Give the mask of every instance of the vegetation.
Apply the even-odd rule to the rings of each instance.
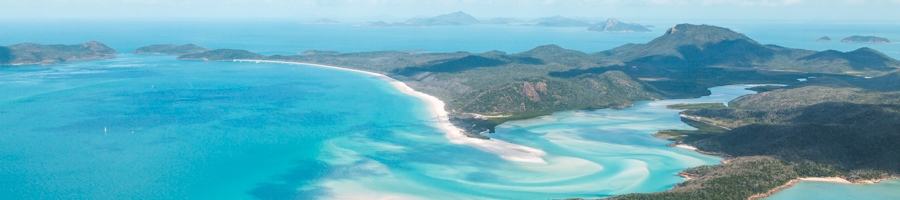
[[[844,53],[835,51],[816,52],[761,44],[731,30],[714,26],[681,24],[669,29],[666,34],[646,44],[628,44],[611,50],[589,54],[549,44],[516,54],[495,51],[480,53],[461,52],[413,54],[399,51],[264,56],[240,50],[218,50],[183,56],[179,59],[227,60],[234,59],[262,59],[323,64],[383,73],[402,81],[419,91],[433,95],[446,102],[453,123],[467,130],[471,136],[485,138],[477,133],[493,130],[493,126],[506,121],[546,115],[558,110],[627,107],[635,100],[694,97],[709,94],[708,87],[744,83],[766,83],[787,85],[783,87],[765,86],[752,88],[760,93],[736,98],[727,107],[721,104],[673,105],[669,108],[683,109],[684,121],[699,130],[665,130],[654,135],[692,145],[708,153],[726,154],[735,158],[726,164],[688,169],[684,175],[694,178],[669,191],[646,194],[627,194],[613,199],[745,199],[753,195],[767,192],[798,177],[819,176],[839,176],[854,180],[889,177],[900,174],[900,153],[896,144],[900,143],[900,92],[900,75],[898,61],[866,48]]]
[[[22,65],[69,61],[83,60],[102,59],[115,58],[114,54],[118,54],[115,50],[104,44],[96,41],[90,41],[77,45],[63,45],[59,44],[53,45],[44,45],[32,43],[25,43],[13,45],[5,47],[0,46],[0,65]]]
[[[841,42],[848,43],[892,43],[886,38],[871,36],[861,36],[855,35],[857,36],[851,36],[843,39]]]
[[[141,47],[133,51],[132,54],[154,54],[177,55],[192,54],[205,52],[211,50],[208,48],[202,47],[191,44],[180,45],[168,44],[157,44],[153,45]]]
[[[730,30],[714,26],[682,24],[668,30],[666,34],[646,44],[629,44],[607,51],[589,54],[552,45],[540,46],[524,52],[513,54],[497,51],[481,53],[460,52],[440,53],[412,53],[400,51],[383,51],[348,53],[329,51],[312,51],[307,55],[280,55],[266,56],[233,50],[183,56],[179,59],[229,60],[234,59],[262,59],[322,64],[382,73],[404,82],[412,88],[437,97],[446,102],[453,121],[471,133],[491,131],[495,125],[509,120],[529,118],[569,109],[586,109],[631,106],[630,101],[669,98],[687,98],[709,95],[708,88],[721,85],[751,83],[796,84],[799,78],[830,76],[845,83],[873,87],[884,87],[874,82],[890,82],[896,80],[878,77],[861,81],[856,75],[847,75],[840,66],[864,73],[888,73],[897,61],[872,50],[865,49],[839,54],[825,53],[815,56],[818,52],[763,45]],[[809,67],[818,66],[834,57],[830,67]],[[880,62],[884,64],[878,67],[852,68],[856,66],[873,66]],[[704,134],[720,131],[710,127]],[[477,116],[503,116],[485,119]],[[805,57],[810,59],[801,62],[796,60]],[[678,135],[691,135],[683,132]]]
[[[186,54],[178,57],[177,60],[193,60],[216,61],[229,61],[237,59],[262,59],[266,57],[266,56],[259,54],[254,53],[244,50],[222,49],[206,51],[200,53]]]
[[[657,132],[653,136],[661,138],[670,140],[674,140],[684,142],[692,142],[701,140],[706,139],[713,136],[718,135],[728,130],[722,127],[686,118],[680,119],[687,124],[693,127],[697,128],[697,130],[662,130]]]
[[[681,175],[693,178],[678,185],[673,189],[661,192],[642,194],[629,194],[612,197],[607,199],[693,199],[726,200],[730,199],[739,200],[745,199],[756,194],[765,193],[772,189],[785,184],[797,177],[826,177],[835,176],[841,173],[830,168],[808,163],[793,163],[767,156],[749,156],[736,158],[727,163],[713,166],[702,166],[686,170]]]
[[[900,151],[896,144],[900,143],[900,124],[900,92],[892,91],[884,92],[864,89],[859,86],[830,77],[822,77],[798,84],[738,98],[729,103],[730,108],[717,104],[682,104],[669,106],[676,109],[687,109],[681,113],[687,116],[684,120],[690,125],[700,129],[692,131],[678,130],[661,131],[656,136],[689,144],[703,151],[721,153],[735,158],[726,164],[714,166],[703,166],[686,170],[684,174],[693,178],[669,191],[646,194],[631,194],[619,196],[612,199],[746,199],[752,195],[765,193],[797,177],[843,177],[851,181],[856,181],[895,177],[900,173]],[[710,129],[711,123],[732,129]],[[884,87],[899,87],[899,83]],[[692,119],[699,119],[702,123]]]
[[[829,42],[833,40],[830,37],[824,36],[816,40],[813,41],[815,42]]]

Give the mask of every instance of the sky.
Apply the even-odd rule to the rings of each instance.
[[[528,19],[558,15],[567,17],[604,19],[611,18],[637,20],[669,20],[702,19],[735,20],[830,21],[852,22],[856,21],[893,22],[900,21],[900,0],[0,0],[0,19],[211,19],[291,19],[306,20],[322,18],[353,21],[379,20],[398,21],[413,17],[430,16],[459,11],[465,12],[483,20],[499,17],[512,17]]]

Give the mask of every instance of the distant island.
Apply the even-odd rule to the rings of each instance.
[[[33,43],[25,43],[8,46],[0,46],[0,65],[19,65],[42,64],[47,64],[55,62],[103,59],[116,58],[114,55],[119,53],[117,51],[102,43],[97,41],[90,41],[76,45],[64,45],[60,44],[50,45],[45,45]]]
[[[216,61],[226,60],[241,59],[259,59],[267,57],[265,56],[244,50],[224,49],[217,49],[200,53],[188,54],[180,56],[175,59],[180,60],[193,60]]]
[[[861,36],[855,35],[857,36],[852,36],[845,38],[840,42],[845,43],[876,43],[878,44],[891,43],[887,38],[872,36]]]
[[[425,26],[451,26],[466,25],[481,24],[483,23],[472,16],[463,12],[459,11],[459,12],[450,13],[428,18],[414,18],[406,21],[406,23],[411,24],[415,24]]]
[[[395,23],[386,23],[381,21],[377,22],[372,22],[366,27],[377,28],[411,27],[432,26],[454,26],[467,25],[482,24],[484,23],[469,15],[463,12],[459,11],[454,13],[439,15],[439,16],[424,18],[416,18],[410,19],[402,23],[397,22]]]
[[[642,32],[651,32],[651,30],[641,25],[633,23],[624,23],[614,18],[610,18],[604,23],[599,23],[592,26],[587,31],[602,32],[629,33]]]
[[[368,22],[366,27],[373,28],[391,28],[414,27],[441,26],[458,26],[484,24],[507,25],[515,25],[545,27],[589,27],[588,31],[603,32],[632,33],[641,32],[651,32],[647,27],[633,23],[623,23],[613,18],[607,20],[606,22],[594,24],[581,20],[568,18],[559,15],[548,17],[540,18],[528,21],[512,18],[507,18],[499,17],[484,21],[481,21],[472,16],[461,11],[432,17],[421,17],[410,19],[404,22],[395,22],[391,23],[380,21]]]
[[[326,18],[322,18],[315,21],[307,22],[303,22],[303,24],[341,24],[341,22],[332,20]]]
[[[831,38],[827,36],[824,36],[818,39],[813,41],[814,42],[829,42],[833,40]]]
[[[211,49],[194,45],[194,44],[177,45],[171,44],[156,44],[153,45],[141,47],[133,51],[132,54],[156,54],[175,55],[179,55],[199,53],[205,52],[211,50]]]

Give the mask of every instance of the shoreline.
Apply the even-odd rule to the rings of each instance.
[[[381,78],[389,83],[402,93],[421,99],[429,103],[429,109],[441,129],[445,131],[445,136],[451,143],[471,146],[492,153],[500,155],[503,159],[520,162],[537,163],[546,164],[546,161],[540,157],[547,154],[542,150],[515,144],[493,138],[486,140],[475,138],[471,138],[462,133],[462,129],[456,127],[450,122],[448,113],[445,109],[445,103],[437,98],[433,96],[417,91],[400,81],[378,73],[354,69],[344,68],[319,64],[283,61],[234,59],[232,62],[244,62],[292,64],[304,65],[322,67],[363,73]]]
[[[898,177],[883,179],[861,180],[863,181],[852,182],[844,178],[838,177],[803,177],[801,178],[796,178],[789,181],[783,185],[777,187],[765,193],[756,194],[748,198],[748,200],[756,200],[769,197],[778,193],[786,189],[788,189],[794,186],[798,183],[805,181],[824,182],[843,184],[876,184],[887,180],[898,179]]]

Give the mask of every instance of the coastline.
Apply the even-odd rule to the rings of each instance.
[[[852,182],[844,178],[838,177],[805,177],[793,179],[789,181],[783,185],[777,187],[765,193],[756,194],[748,198],[748,200],[756,200],[769,197],[779,192],[792,187],[798,183],[805,181],[826,182],[832,183],[847,184],[875,184],[887,180],[897,179],[898,177],[883,179],[864,180],[860,181]]]
[[[492,138],[488,140],[467,137],[460,128],[456,127],[450,122],[448,113],[445,109],[445,103],[437,98],[433,96],[414,90],[403,82],[378,73],[354,69],[344,68],[319,64],[295,62],[264,60],[256,60],[236,59],[231,62],[257,62],[306,65],[329,68],[363,73],[378,77],[394,86],[398,90],[405,94],[421,99],[429,103],[429,109],[441,129],[445,131],[445,136],[451,143],[471,146],[492,153],[498,154],[504,159],[512,161],[534,163],[541,163],[546,164],[546,161],[540,157],[547,154],[542,150],[515,144],[508,142]]]
[[[118,58],[115,56],[109,55],[111,56],[101,57],[77,58],[73,59],[62,60],[52,61],[49,60],[36,62],[30,62],[10,63],[0,64],[0,66],[12,66],[33,65],[55,65],[63,62],[76,61],[100,60]]]

